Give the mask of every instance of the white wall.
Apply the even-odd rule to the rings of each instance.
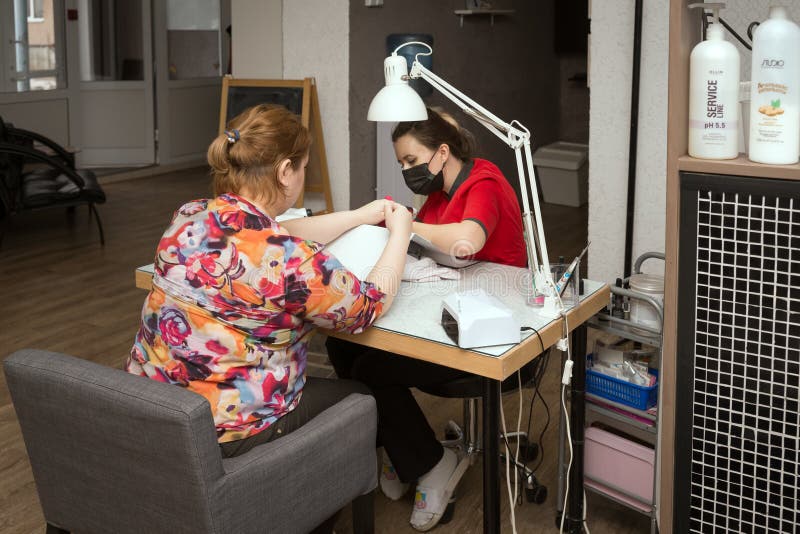
[[[596,280],[612,281],[622,274],[624,262],[625,223],[626,211],[634,10],[634,0],[606,0],[592,2],[592,23],[590,76],[591,86],[590,115],[590,182],[589,201],[590,277]],[[644,1],[635,212],[634,219],[633,258],[649,250],[663,251],[665,234],[667,78],[668,44],[668,1]],[[788,0],[729,0],[721,15],[742,37],[746,38],[746,27],[752,21],[762,21],[767,18],[769,5],[787,5],[790,18],[800,22],[800,2]],[[751,54],[729,34],[725,38],[739,46],[742,61],[742,80],[749,80]],[[660,271],[662,266],[652,260],[644,265],[646,271]]]
[[[350,148],[349,121],[349,84],[348,80],[349,64],[348,44],[349,34],[349,0],[283,0],[283,78],[290,79],[315,78],[318,90],[324,138],[334,206],[338,210],[347,209],[349,204],[350,168],[349,155]],[[313,205],[314,194],[308,196],[307,205],[314,210],[325,204]]]
[[[589,254],[589,277],[595,280],[612,281],[623,273],[624,256],[633,48],[634,0],[605,0],[592,2],[591,59],[589,73],[591,86],[590,119],[589,239],[592,243]],[[667,83],[668,41],[668,1],[651,2],[645,1],[643,18],[636,190],[634,220],[633,259],[645,251],[663,251],[665,227]],[[664,266],[652,261],[645,263],[645,270],[657,272]]]
[[[236,0],[232,3],[233,77],[266,79],[273,78],[292,79],[315,78],[320,102],[321,118],[334,206],[338,211],[349,206],[349,141],[348,118],[349,114],[348,85],[349,62],[348,51],[349,27],[349,0]],[[316,210],[325,207],[321,195],[309,194],[306,198],[306,206]]]
[[[767,19],[770,5],[782,5],[787,7],[789,18],[794,21],[800,23],[800,2],[796,0],[726,0],[726,8],[720,11],[721,18],[729,25],[744,39],[749,42],[746,31],[749,24],[754,21],[762,22]],[[752,54],[733,36],[726,32],[726,39],[734,44],[739,50],[741,61],[741,81],[750,80]],[[714,0],[704,0],[709,3]]]
[[[41,92],[33,96],[41,99],[27,101],[15,94],[0,94],[0,116],[6,122],[12,123],[17,127],[33,131],[49,137],[58,143],[66,146],[70,145],[68,117],[68,102],[64,91],[58,91],[60,98],[54,98],[53,92]]]
[[[283,77],[283,43],[282,20],[282,0],[236,0],[231,2],[232,52],[232,73],[235,78],[279,79]]]

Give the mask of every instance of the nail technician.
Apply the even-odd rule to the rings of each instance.
[[[428,196],[411,229],[427,239],[443,252],[456,256],[522,267],[527,264],[521,213],[515,192],[496,165],[486,160],[473,157],[474,143],[473,136],[448,115],[428,108],[428,120],[399,123],[392,135],[396,155],[406,183],[413,192]],[[409,388],[448,382],[468,374],[461,371],[328,337],[326,347],[338,377],[356,379],[370,387],[377,402],[379,415],[378,439],[385,451],[380,482],[383,493],[392,500],[400,499],[415,480],[417,487],[410,523],[416,530],[427,531],[440,522],[460,475],[456,469],[458,462],[455,452],[441,446]]]

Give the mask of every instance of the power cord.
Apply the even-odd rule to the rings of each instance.
[[[510,448],[506,436],[507,432],[502,400],[502,395],[500,401],[500,413],[504,438],[507,449],[506,460],[506,480],[508,493],[510,504],[510,517],[513,534],[517,534],[515,516],[515,508],[517,499],[518,483],[518,471],[517,466],[519,454],[519,440],[518,438],[514,458],[515,467],[514,470],[514,488],[513,493],[511,488],[510,467],[511,460],[510,457]],[[517,428],[517,436],[521,430],[522,410],[523,403],[522,400],[522,394],[521,371],[517,370],[519,401]]]
[[[544,455],[543,437],[549,426],[551,418],[549,407],[541,393],[540,385],[546,370],[549,366],[549,361],[551,352],[549,349],[540,361],[537,373],[534,378],[534,389],[529,408],[529,415],[526,433],[530,436],[531,430],[532,415],[536,398],[538,397],[543,405],[546,415],[545,422],[537,440],[538,450],[538,457],[536,465],[531,469],[535,473],[543,463]]]
[[[587,507],[586,495],[586,491],[584,489],[583,494],[583,511],[582,524],[583,528],[586,532],[586,534],[591,534],[586,521]]]
[[[557,341],[556,346],[558,349],[567,353],[567,357],[562,374],[561,407],[565,416],[567,441],[569,448],[569,461],[566,473],[566,481],[562,515],[559,527],[560,534],[563,533],[563,529],[567,510],[566,511],[567,500],[569,493],[569,481],[573,460],[574,453],[572,445],[571,431],[568,412],[566,406],[566,387],[571,383],[572,377],[572,369],[574,364],[571,353],[571,349],[569,341],[569,329],[566,309],[554,281],[549,277],[545,277],[546,282],[552,291],[557,302],[561,317],[563,318],[563,333],[562,338]],[[584,512],[582,520],[582,526],[588,532],[588,528],[586,524],[586,508],[584,503]]]
[[[566,387],[571,383],[573,362],[572,358],[571,349],[568,336],[569,330],[567,315],[562,309],[562,316],[564,321],[563,336],[562,341],[565,341],[567,358],[562,376],[561,405],[564,413],[566,426],[567,441],[569,448],[569,461],[566,473],[564,500],[562,504],[562,515],[559,530],[560,534],[563,533],[564,522],[567,514],[567,503],[569,492],[570,473],[573,462],[573,452],[569,414],[566,407]],[[583,495],[584,502],[583,509],[583,516],[581,519],[582,527],[589,534],[589,530],[586,521],[586,496],[584,490]]]
[[[544,345],[540,333],[536,328],[529,326],[523,326],[521,330],[531,330],[535,332],[539,339],[543,352],[539,359],[536,360],[536,368],[533,375],[533,392],[530,403],[529,410],[529,415],[526,429],[526,433],[529,437],[531,433],[532,414],[536,397],[538,396],[544,407],[546,415],[546,420],[537,440],[538,450],[538,457],[536,465],[531,471],[535,473],[543,462],[544,454],[543,437],[547,430],[551,419],[549,407],[541,393],[540,386],[544,375],[549,365],[550,356],[553,351],[550,349],[544,350]]]
[[[572,365],[571,348],[568,339],[568,326],[566,313],[561,312],[564,320],[564,338],[562,338],[567,340],[566,345],[567,360],[565,361],[564,370],[562,376],[561,401],[561,406],[564,414],[564,418],[566,425],[566,434],[569,451],[569,461],[567,466],[564,499],[562,506],[562,514],[559,529],[559,534],[563,533],[564,524],[567,513],[567,501],[569,494],[570,473],[573,461],[573,451],[569,416],[566,405],[566,387],[571,382],[572,374]]]
[[[538,338],[543,352],[545,351],[545,349],[541,335],[538,330],[534,327],[530,326],[523,326],[519,329],[522,331],[534,331]]]

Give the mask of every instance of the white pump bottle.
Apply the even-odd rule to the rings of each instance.
[[[724,39],[724,29],[718,22],[718,11],[725,3],[701,3],[688,6],[714,10],[714,23],[709,25],[706,32],[706,40],[695,46],[690,57],[690,91],[688,152],[692,157],[708,159],[732,159],[738,157],[739,104],[738,100],[740,68],[739,54],[735,46]]]
[[[769,18],[756,29],[753,41],[749,150],[749,159],[756,162],[774,164],[788,164],[797,163],[800,155],[800,28],[787,17],[786,7],[771,7]]]

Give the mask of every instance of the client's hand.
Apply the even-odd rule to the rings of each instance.
[[[385,224],[388,230],[393,234],[398,232],[404,235],[410,236],[412,223],[412,215],[405,206],[394,202],[387,201],[387,205],[385,209]]]
[[[385,217],[385,208],[393,202],[385,199],[380,199],[371,202],[355,210],[357,217],[361,224],[367,224],[376,225],[384,221]]]

